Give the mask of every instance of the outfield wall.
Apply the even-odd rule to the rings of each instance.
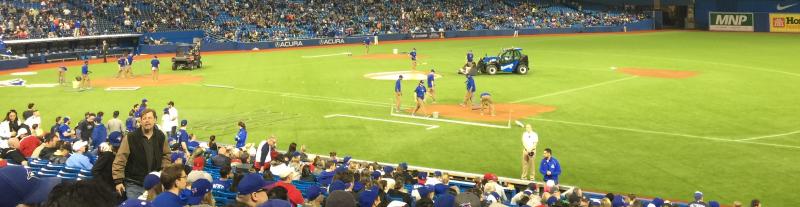
[[[777,0],[704,0],[695,2],[695,11],[694,15],[697,28],[708,30],[711,23],[710,12],[737,12],[752,13],[753,15],[754,32],[770,32],[771,21],[770,17],[770,13],[774,14],[781,13],[800,13],[800,4],[795,4],[800,2],[795,1]]]
[[[615,32],[649,30],[653,29],[653,20],[649,19],[638,22],[627,24],[623,26],[581,27],[567,28],[524,29],[518,30],[485,30],[463,31],[451,31],[443,32],[445,38],[496,36],[512,36],[516,33],[520,35],[551,34]],[[238,42],[204,42],[201,46],[201,51],[249,50],[253,50],[257,48],[259,50],[268,49],[332,45],[363,43],[364,37],[353,37],[333,38],[279,41],[255,42],[250,43]],[[427,34],[423,33],[413,34],[392,34],[378,35],[379,41],[405,40],[418,39],[440,39],[441,32]],[[170,42],[184,42],[181,40],[188,40],[197,36],[197,31],[188,31],[184,33],[177,32],[145,34],[146,37],[155,37],[164,38]],[[147,54],[175,53],[176,45],[141,45],[141,52]],[[170,39],[170,37],[176,37],[176,39]]]

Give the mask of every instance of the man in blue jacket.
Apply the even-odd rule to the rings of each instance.
[[[552,156],[552,152],[550,148],[546,148],[544,151],[544,157],[541,162],[539,168],[540,172],[544,177],[543,181],[546,182],[549,180],[553,180],[557,185],[559,182],[558,178],[561,173],[561,168],[559,163],[557,159]]]
[[[467,79],[465,83],[466,85],[466,92],[464,101],[461,105],[470,109],[472,109],[472,97],[476,90],[476,87],[475,82],[472,75],[468,74],[466,76]]]

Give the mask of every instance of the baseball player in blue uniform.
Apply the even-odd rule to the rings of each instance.
[[[490,111],[491,116],[496,116],[495,111],[495,110],[492,99],[491,94],[487,92],[484,92],[480,94],[481,102],[480,112],[482,116],[484,114],[484,110],[489,109]]]
[[[370,43],[371,41],[369,36],[368,36],[364,38],[363,42],[365,46],[366,50],[367,55],[369,53],[369,49]]]
[[[84,63],[82,67],[81,68],[81,80],[80,89],[86,89],[90,88],[90,83],[89,74],[90,72],[88,68],[88,61],[84,61]]]
[[[474,59],[474,55],[472,51],[473,50],[469,50],[469,51],[466,55],[467,63],[472,63]]]
[[[152,80],[157,81],[158,79],[159,66],[160,62],[157,56],[154,56],[152,60],[151,61],[152,79]]]
[[[401,108],[400,107],[402,95],[401,85],[403,78],[402,74],[401,76],[400,74],[396,82],[394,90],[396,99],[396,112],[400,112]]]
[[[131,77],[132,79],[133,75],[132,70],[132,65],[134,61],[132,53],[128,53],[127,59],[126,60],[127,72],[130,78]]]
[[[118,62],[119,68],[117,78],[123,77],[123,78],[127,76],[126,67],[127,59],[126,61],[125,57],[121,57],[117,60]]]
[[[426,91],[427,91],[424,85],[424,81],[420,80],[418,85],[416,89],[415,88],[416,98],[416,105],[415,109],[412,113],[412,117],[413,116],[417,113],[416,112],[422,109],[424,115],[425,113],[424,102]]]
[[[435,95],[435,82],[434,84],[435,76],[435,70],[433,69],[432,68],[430,72],[427,76],[427,84],[429,96],[434,104],[435,102],[436,104]]]
[[[415,71],[416,71],[417,61],[417,53],[415,48],[414,47],[410,53],[409,53],[412,63],[412,70]]]
[[[472,76],[473,75],[467,74],[466,77],[467,79],[465,83],[466,83],[466,93],[464,101],[464,103],[462,103],[462,106],[467,107],[472,107],[472,99],[473,95],[476,90],[476,88],[474,80]]]

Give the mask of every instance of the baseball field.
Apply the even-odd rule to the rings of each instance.
[[[707,200],[718,200],[725,204],[758,198],[771,206],[795,206],[800,203],[794,194],[800,184],[800,64],[797,57],[800,36],[788,34],[691,32],[668,31],[660,32],[553,35],[395,42],[381,42],[366,54],[363,45],[353,45],[262,51],[203,53],[203,69],[170,71],[169,54],[160,55],[162,79],[154,83],[149,76],[149,56],[137,57],[133,71],[139,78],[132,80],[114,80],[117,69],[115,62],[91,64],[93,89],[80,91],[64,86],[48,88],[0,87],[3,108],[23,111],[27,103],[36,102],[48,129],[56,115],[79,117],[86,111],[122,111],[124,120],[133,104],[146,97],[159,113],[169,100],[174,101],[182,119],[188,119],[188,131],[204,139],[213,134],[220,142],[232,144],[237,120],[246,122],[250,136],[248,142],[257,142],[273,134],[279,137],[279,147],[285,149],[291,141],[307,145],[311,153],[326,154],[333,151],[363,159],[477,173],[493,172],[505,177],[520,177],[521,128],[513,124],[508,129],[508,118],[531,124],[540,137],[539,155],[544,148],[552,148],[563,169],[561,183],[595,191],[636,194],[645,197],[659,197],[676,200],[689,200],[695,190],[704,191]],[[508,47],[520,47],[532,62],[529,75],[506,74],[475,76],[478,93],[490,92],[499,109],[495,117],[458,107],[465,94],[465,77],[455,73],[465,62],[465,52],[472,50],[476,57],[493,56]],[[403,52],[416,48],[419,55],[418,72],[437,71],[437,104],[428,103],[429,112],[440,112],[438,120],[391,116],[395,71],[410,71],[411,63],[406,55],[392,55],[393,48]],[[22,78],[29,84],[57,83],[56,67],[37,70],[35,75],[0,75],[0,80]],[[413,107],[413,91],[418,81],[406,79],[403,83],[403,108]],[[138,90],[105,90],[113,86],[141,86]],[[68,77],[78,76],[80,65],[69,66]],[[383,74],[390,74],[389,80],[376,80]]]

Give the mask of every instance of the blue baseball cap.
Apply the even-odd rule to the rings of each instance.
[[[154,172],[145,176],[143,184],[144,189],[147,190],[148,190],[154,187],[158,184],[160,184],[160,178],[158,172]]]
[[[550,206],[555,205],[557,202],[557,198],[555,197],[552,197],[548,198],[546,203]]]
[[[211,182],[205,179],[200,179],[198,180],[197,180],[192,183],[191,192],[192,192],[188,199],[187,204],[190,205],[199,205],[203,199],[206,194],[211,191],[212,186]]]
[[[310,186],[306,189],[306,193],[305,198],[310,201],[316,199],[321,193],[322,192],[320,186],[315,184]]]
[[[118,206],[121,207],[152,207],[151,203],[147,201],[136,199],[138,198],[130,198]]]
[[[301,156],[302,153],[298,152],[299,151],[294,151],[291,156],[293,157],[297,157]]]
[[[435,171],[434,174],[437,178],[438,177],[442,176],[442,172],[440,171]]]
[[[277,199],[271,199],[269,200],[263,204],[259,205],[259,207],[292,207],[292,204],[289,202],[285,200]]]
[[[627,205],[624,201],[623,197],[620,195],[616,195],[613,200],[612,202],[612,206],[615,207],[626,207]]]
[[[184,154],[182,153],[173,153],[171,154],[171,158],[170,160],[174,163],[177,159],[181,159],[185,165],[186,163],[186,159],[185,161]]]
[[[61,178],[37,178],[22,166],[8,166],[0,168],[0,206],[15,206],[19,204],[37,204],[46,201],[48,196],[53,188],[61,182]]]
[[[720,207],[720,204],[716,201],[710,201],[709,203],[709,207]]]
[[[143,103],[147,102],[148,100],[145,98],[144,98],[140,101]]]
[[[66,116],[64,116],[63,121],[65,123],[69,121],[70,119],[70,117]]]
[[[347,187],[345,183],[343,181],[339,180],[336,180],[332,182],[330,186],[330,192],[332,192],[338,190],[345,190]]]
[[[654,198],[651,203],[655,205],[656,207],[660,207],[664,204],[664,200],[660,198]]]
[[[268,187],[268,183],[266,182],[262,176],[256,173],[246,174],[245,176],[240,182],[238,186],[238,194],[240,195],[244,195],[256,192],[261,189],[265,189]]]
[[[395,169],[391,166],[385,166],[384,165],[383,170],[386,175],[390,175],[394,170]]]
[[[376,189],[369,189],[371,190],[366,190],[359,193],[358,197],[358,201],[360,206],[365,207],[369,206],[369,207],[373,206],[374,203],[378,196],[378,193]]]
[[[403,168],[401,169],[406,170],[408,169],[408,164],[404,162],[399,164],[399,168]]]
[[[418,178],[420,179],[424,179],[423,180],[427,178],[428,173],[426,172],[419,172],[418,174]]]
[[[188,123],[188,121],[184,119],[185,120],[181,120],[180,125],[182,126],[186,126]]]
[[[371,178],[374,180],[380,178],[381,174],[379,171],[373,171],[371,174]]]

